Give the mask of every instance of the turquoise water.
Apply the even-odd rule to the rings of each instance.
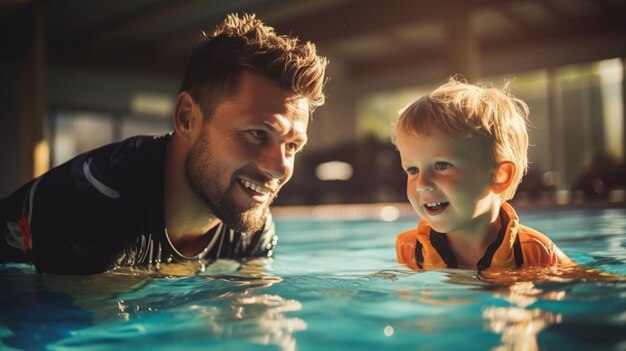
[[[413,272],[395,263],[394,240],[396,233],[415,225],[416,218],[406,218],[391,222],[371,220],[349,221],[278,220],[279,246],[275,259],[241,265],[231,261],[218,261],[200,275],[167,277],[123,272],[84,277],[38,275],[27,265],[0,265],[0,349],[105,350],[453,350],[626,350],[626,283],[613,279],[574,279],[551,276],[535,282],[523,281],[495,285],[476,276],[475,272],[460,270]],[[578,262],[611,273],[626,275],[626,209],[520,212],[522,222],[546,233],[569,255]]]

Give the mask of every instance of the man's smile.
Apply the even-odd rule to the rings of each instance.
[[[271,198],[272,194],[276,192],[278,187],[273,185],[273,187],[255,182],[245,179],[241,178],[237,178],[237,182],[244,188],[244,190],[255,202],[260,203],[266,202]]]
[[[239,178],[239,181],[244,187],[260,194],[268,194],[273,191],[272,190],[262,185],[252,183],[246,180]]]

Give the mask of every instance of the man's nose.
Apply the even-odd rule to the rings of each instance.
[[[257,161],[257,167],[263,172],[272,178],[276,179],[280,179],[289,174],[293,166],[291,159],[287,157],[285,150],[285,146],[281,144],[267,148],[260,156],[260,157]]]

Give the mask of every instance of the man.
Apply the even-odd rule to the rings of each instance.
[[[269,206],[279,190],[292,176],[295,155],[306,143],[309,114],[324,101],[323,89],[326,59],[318,55],[313,44],[277,34],[253,15],[229,15],[212,36],[206,37],[193,52],[184,76],[173,117],[173,133],[157,137],[138,136],[84,153],[25,185],[0,203],[0,262],[33,262],[38,272],[66,274],[93,274],[124,266],[151,266],[159,269],[164,263],[175,262],[190,263],[220,258],[272,257],[277,240]]]

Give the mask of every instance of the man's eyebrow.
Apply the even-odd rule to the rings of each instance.
[[[280,125],[275,123],[273,123],[269,121],[263,121],[263,124],[267,127],[272,131],[274,132],[278,132],[280,129]]]
[[[263,121],[263,125],[267,127],[270,131],[281,134],[284,133],[291,134],[295,134],[297,131],[294,124],[293,123],[287,122],[281,123],[281,121]]]

